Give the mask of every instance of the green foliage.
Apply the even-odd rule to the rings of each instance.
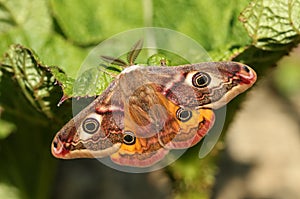
[[[0,139],[2,139],[6,138],[9,134],[15,130],[16,130],[16,126],[12,123],[2,120],[0,120],[0,127],[1,125],[0,132]]]
[[[299,41],[300,27],[300,2],[295,0],[284,1],[280,0],[269,1],[263,0],[258,0],[252,2],[243,12],[240,18],[246,28],[248,33],[253,40],[252,42],[255,46],[264,50],[286,50],[290,46],[294,47]]]
[[[53,76],[47,69],[47,68],[39,64],[37,59],[32,51],[21,46],[17,45],[12,45],[11,47],[4,56],[1,65],[2,72],[4,77],[14,77],[15,81],[18,85],[25,97],[28,101],[32,107],[38,111],[45,114],[46,116],[51,117],[52,115],[49,105],[50,90],[52,90],[54,85],[53,84],[54,80]],[[8,104],[11,102],[5,101],[6,97],[2,104]],[[4,84],[7,83],[3,81]]]
[[[0,156],[1,160],[0,169],[0,197],[3,190],[13,189],[18,198],[49,198],[55,167],[57,161],[50,155],[50,143],[55,133],[72,115],[69,101],[64,102],[59,108],[57,105],[62,97],[93,96],[102,92],[113,79],[100,67],[88,70],[75,82],[75,78],[81,64],[91,48],[111,35],[127,29],[149,25],[164,27],[179,31],[188,35],[205,47],[215,59],[229,59],[242,61],[252,66],[257,70],[259,75],[263,75],[268,68],[273,65],[299,43],[300,33],[300,0],[281,1],[277,0],[257,0],[249,2],[248,0],[237,1],[219,0],[177,0],[170,2],[157,0],[132,2],[124,1],[98,1],[94,0],[85,2],[77,0],[32,0],[10,0],[0,2],[0,53],[5,55],[1,58],[0,75]],[[199,160],[196,149],[192,149],[178,161],[171,166],[168,170],[176,182],[174,186],[179,189],[177,198],[197,198],[200,191],[203,198],[207,198],[209,194],[209,189],[213,184],[213,176],[216,171],[215,158]],[[239,99],[229,104],[228,125],[239,103]],[[157,57],[152,57],[148,63],[158,63]],[[171,57],[167,56],[171,63],[178,63]],[[239,14],[241,23],[238,19]]]
[[[62,94],[61,89],[54,85],[55,79],[47,67],[41,65],[32,51],[19,45],[12,45],[10,49],[4,55],[1,64],[1,81],[0,85],[1,97],[1,110],[2,108],[1,122],[11,127],[6,127],[6,135],[6,139],[0,141],[1,150],[0,153],[1,160],[0,169],[0,181],[16,187],[20,190],[18,192],[20,198],[44,198],[48,197],[53,175],[55,171],[55,161],[50,155],[49,148],[50,144],[49,142],[52,138],[52,133],[62,125],[65,115],[71,115],[69,103],[59,110],[56,106]]]
[[[247,0],[234,1],[218,0],[191,0],[187,1],[183,0],[176,0],[171,3],[168,1],[162,1],[156,0],[152,2],[154,7],[153,12],[153,25],[161,27],[168,28],[179,31],[191,37],[201,44],[208,51],[220,49],[225,47],[229,47],[235,45],[244,46],[250,42],[250,38],[246,36],[247,33],[237,19],[240,13],[247,5],[249,1]]]
[[[293,47],[297,46],[300,40],[300,22],[298,17],[300,8],[299,1],[290,0],[286,1],[275,0],[271,1],[261,0],[257,0],[250,3],[248,7],[241,13],[240,18],[252,39],[252,45],[236,56],[233,60],[240,60],[244,62],[257,67],[256,70],[259,75],[259,77],[265,73],[269,66],[275,65],[281,58],[289,53]]]
[[[92,96],[99,95],[109,84],[112,80],[112,77],[103,71],[104,69],[100,67],[95,67],[86,71],[78,78],[74,84],[74,91],[73,96]]]
[[[288,57],[280,61],[279,66],[275,72],[274,75],[274,80],[273,78],[274,83],[278,89],[278,91],[286,97],[292,97],[298,95],[300,95],[300,67],[299,69],[300,57],[298,56],[299,50],[298,48],[298,52],[294,52],[290,53],[295,55],[291,57]],[[298,101],[296,97],[295,98],[296,104],[298,104],[297,101]]]
[[[51,5],[55,19],[56,20],[64,35],[69,39],[78,44],[83,46],[95,44],[113,35],[125,30],[143,26],[142,1],[130,4],[125,0],[105,0],[101,1],[95,0],[90,0],[83,3],[81,0],[51,0]]]

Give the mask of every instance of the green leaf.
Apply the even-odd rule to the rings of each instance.
[[[86,49],[80,48],[72,44],[57,34],[55,34],[48,38],[48,40],[44,42],[46,43],[39,49],[34,51],[39,55],[39,56],[42,61],[48,65],[58,66],[69,76],[73,78],[75,78],[80,68],[82,63],[87,55],[90,49]]]
[[[2,55],[9,44],[16,43],[20,43],[27,46],[31,46],[31,48],[37,49],[41,48],[51,32],[52,24],[50,16],[48,11],[47,4],[46,0],[21,0],[23,1],[15,0],[11,0],[7,1],[0,1],[0,28],[1,26],[0,35],[1,42],[0,45],[0,52]]]
[[[171,60],[169,60],[167,56],[164,54],[153,54],[153,55],[149,57],[147,61],[147,65],[152,66],[160,66],[162,63],[166,65],[166,66],[170,66],[171,64]]]
[[[72,97],[73,93],[73,85],[75,80],[72,78],[67,76],[60,68],[56,67],[49,67],[49,69],[54,77],[56,81],[56,83],[60,85],[63,91],[65,98],[67,98]]]
[[[60,65],[71,77],[75,77],[79,68],[81,63],[87,54],[89,49],[82,49],[75,46],[71,43],[63,38],[57,33],[56,33],[52,22],[53,20],[50,13],[47,0],[12,0],[0,2],[0,54],[4,53],[5,49],[12,44],[18,43],[24,46],[30,46],[30,48],[35,50],[42,60],[49,65]]]
[[[286,57],[284,62],[279,63],[280,66],[278,67],[276,71],[274,71],[274,76],[273,81],[277,86],[279,91],[286,96],[300,95],[300,69],[299,64],[300,60],[298,55],[297,52],[293,52],[294,56],[292,57]]]
[[[68,76],[61,70],[57,67],[49,67],[49,69],[57,82],[61,87],[63,91],[63,96],[60,102],[59,101],[59,105],[64,101],[69,98],[73,98],[88,97],[96,96],[101,94],[103,90],[105,90],[110,83],[113,79],[112,75],[108,74],[108,70],[105,68],[98,66],[100,67],[94,67],[87,70],[80,75],[76,80]]]
[[[78,0],[51,0],[51,5],[54,16],[57,21],[60,28],[67,37],[76,43],[82,45],[88,45],[95,44],[119,32],[141,26],[143,25],[142,1],[129,2],[125,0],[105,0],[101,1],[95,0],[84,1]]]
[[[14,75],[15,79],[22,91],[26,98],[36,110],[45,113],[48,117],[52,117],[50,110],[48,98],[49,98],[50,94],[49,90],[51,90],[53,86],[54,79],[51,74],[46,67],[40,65],[37,58],[32,51],[19,45],[12,45],[7,53],[5,54],[1,64],[1,68],[2,73]]]
[[[2,22],[0,28],[0,33],[2,33],[8,31],[12,28],[17,25],[17,23],[10,12],[9,8],[7,8],[5,4],[0,2],[0,11],[1,15],[0,18]]]
[[[89,69],[81,74],[76,80],[73,86],[74,88],[73,92],[72,97],[82,97],[89,96],[87,97],[99,95],[103,92],[102,91],[106,89],[110,83],[112,81],[113,77],[105,72],[103,68],[99,67],[95,67]]]
[[[191,1],[182,0],[168,1],[154,0],[153,3],[153,25],[155,26],[173,29],[183,33],[194,39],[208,51],[219,49],[224,50],[224,46],[233,45],[244,45],[251,41],[249,39],[246,35],[247,34],[242,25],[238,20],[238,16],[241,10],[248,4],[248,0],[235,1],[221,0],[189,0]],[[181,41],[173,41],[177,43]]]
[[[19,195],[18,190],[16,187],[10,186],[6,184],[2,183],[0,183],[0,198],[16,199],[20,198],[17,196]]]
[[[299,42],[300,38],[300,0],[288,0],[284,1],[280,0],[257,0],[252,2],[242,13],[240,19],[243,23],[249,34],[253,40],[253,45],[264,50],[283,50],[295,45]]]
[[[16,126],[14,124],[1,119],[0,120],[0,127],[1,125],[0,132],[0,139],[3,139],[7,137],[15,130],[16,130]]]
[[[71,115],[70,103],[66,103],[63,107],[59,108],[56,105],[62,95],[60,87],[54,84],[55,80],[48,67],[41,65],[36,56],[31,50],[19,45],[12,45],[8,51],[4,54],[0,67],[0,89],[1,127],[0,134],[6,138],[0,139],[0,144],[1,148],[0,153],[1,160],[0,169],[0,183],[18,188],[16,192],[17,198],[29,199],[30,198],[49,198],[50,195],[51,185],[55,170],[55,160],[50,156],[49,146],[53,137],[53,134]]]

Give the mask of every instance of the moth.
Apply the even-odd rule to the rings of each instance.
[[[65,125],[55,136],[51,148],[52,153],[55,157],[64,159],[83,158],[101,158],[109,156],[114,163],[121,165],[135,167],[148,167],[162,160],[169,151],[175,149],[183,149],[191,147],[198,143],[208,132],[214,123],[215,117],[214,110],[224,106],[239,94],[251,87],[256,80],[256,73],[250,67],[238,62],[209,62],[183,65],[170,67],[165,65],[163,60],[161,66],[142,66],[133,64],[141,49],[142,42],[138,41],[128,54],[127,63],[119,59],[103,56],[102,58],[118,65],[128,65],[112,82],[104,92]]]

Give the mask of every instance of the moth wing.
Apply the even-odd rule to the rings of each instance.
[[[189,118],[183,121],[178,115],[179,111],[183,110],[183,108],[169,101],[166,97],[156,90],[156,86],[150,85],[143,85],[132,94],[129,98],[128,104],[125,106],[124,133],[133,136],[130,140],[135,140],[130,143],[122,143],[120,149],[115,153],[111,155],[111,159],[118,164],[123,165],[141,167],[146,167],[154,164],[163,159],[170,149],[182,149],[190,147],[199,142],[207,133],[213,124],[214,120],[214,112],[210,109],[191,110],[187,109],[191,115]],[[143,97],[138,96],[143,94]]]
[[[122,98],[114,98],[115,101],[112,107],[111,100],[115,90],[117,89],[116,82],[113,82],[104,92],[65,125],[56,135],[53,140],[51,149],[52,153],[55,157],[64,159],[83,158],[96,158],[109,156],[119,150],[123,137],[122,135],[124,126],[124,115]]]
[[[177,130],[176,134],[171,134],[166,130],[159,133],[160,138],[164,144],[165,148],[172,149],[183,149],[188,148],[196,144],[206,135],[213,125],[215,120],[215,115],[213,109],[207,108],[183,107],[175,104],[166,98],[164,101],[165,105],[171,113],[178,126],[178,130]],[[165,129],[169,129],[170,127],[166,125]],[[167,125],[171,125],[168,122]]]

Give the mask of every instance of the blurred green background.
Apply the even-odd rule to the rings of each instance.
[[[177,0],[173,1],[151,0],[136,1],[114,0],[91,0],[87,1],[71,0],[0,0],[0,54],[4,55],[1,61],[0,82],[0,198],[16,199],[49,198],[57,199],[104,198],[226,198],[300,198],[300,192],[297,186],[300,179],[300,116],[300,50],[294,48],[300,41],[300,3],[296,0],[239,0]],[[146,26],[153,26],[167,28],[184,33],[203,46],[214,60],[233,60],[245,62],[258,71],[259,81],[251,91],[237,98],[228,106],[226,124],[222,138],[211,153],[203,159],[198,158],[199,146],[191,148],[177,161],[165,169],[146,174],[131,174],[119,172],[102,165],[96,160],[57,160],[50,154],[50,145],[54,135],[72,115],[70,101],[64,102],[60,107],[56,106],[63,94],[59,86],[54,86],[53,74],[39,66],[48,65],[58,66],[65,71],[67,78],[74,78],[81,64],[87,55],[97,44],[113,35],[123,31]],[[34,55],[22,61],[23,52],[9,51],[9,45],[18,43],[33,50],[40,59],[37,63]]]

